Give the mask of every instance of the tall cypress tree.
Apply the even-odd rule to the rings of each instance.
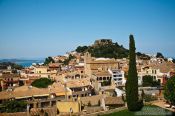
[[[136,56],[135,49],[136,51],[135,44],[135,43],[133,35],[130,35],[129,37],[130,41],[129,48],[129,69],[128,76],[126,84],[126,98],[127,102],[128,110],[132,111],[136,111],[141,109],[142,105],[141,107],[141,104],[139,104],[138,99],[138,78],[137,74],[136,61]]]

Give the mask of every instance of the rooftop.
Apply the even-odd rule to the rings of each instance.
[[[101,71],[93,74],[96,76],[113,76],[107,71]]]
[[[76,87],[80,87],[89,86],[90,84],[90,79],[88,78],[83,78],[85,79],[75,80],[67,81],[67,87],[72,88]]]
[[[49,96],[50,93],[54,93],[58,96],[60,95],[64,95],[65,91],[64,86],[59,84],[60,83],[55,83],[48,88],[38,88],[31,86],[23,86],[15,88],[13,91],[4,91],[0,92],[0,99],[8,99],[14,97],[15,99],[26,98],[34,96]],[[70,94],[70,93],[71,92],[67,93]]]

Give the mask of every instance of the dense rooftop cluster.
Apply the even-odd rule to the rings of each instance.
[[[1,87],[0,98],[1,103],[4,103],[4,101],[13,100],[25,101],[30,107],[27,111],[35,111],[35,109],[39,109],[46,107],[52,107],[56,106],[60,113],[70,112],[69,111],[71,107],[74,112],[83,112],[83,110],[87,110],[88,113],[93,111],[86,107],[94,106],[98,106],[97,110],[107,110],[106,104],[111,108],[125,106],[123,97],[125,97],[125,85],[128,77],[129,63],[128,55],[129,51],[122,46],[117,43],[113,43],[111,39],[102,39],[97,41],[91,46],[79,46],[76,50],[63,55],[48,57],[43,64],[34,64],[29,67],[23,68],[17,68],[13,67],[10,63],[6,63],[9,65],[1,65],[0,74]],[[136,59],[136,66],[138,77],[138,83],[139,87],[145,86],[144,82],[149,84],[145,84],[157,87],[163,87],[169,79],[175,74],[175,64],[173,63],[173,59],[165,58],[162,54],[158,53],[157,56],[149,56],[139,52],[138,51]],[[153,93],[158,96],[160,95],[157,90]],[[144,78],[149,76],[152,80],[150,83],[149,79]],[[145,91],[146,95],[151,93],[146,90]],[[156,81],[159,84],[151,84]],[[142,88],[137,92],[140,93]],[[17,70],[14,72],[13,70]]]

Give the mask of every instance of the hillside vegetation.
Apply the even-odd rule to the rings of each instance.
[[[15,63],[9,62],[0,62],[0,69],[7,69],[8,66],[11,66],[12,69],[16,69],[20,70],[23,69],[23,66],[19,65]]]
[[[98,59],[98,57],[113,58],[128,58],[129,52],[130,51],[122,46],[124,45],[119,45],[116,41],[116,43],[111,42],[105,43],[101,42],[100,44],[97,44],[89,46],[79,46],[76,48],[76,52],[81,53],[90,52],[93,57],[97,57]],[[149,59],[149,56],[146,55],[142,53],[138,52],[137,55],[139,58],[144,59]]]

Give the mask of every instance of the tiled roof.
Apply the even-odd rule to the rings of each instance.
[[[98,105],[99,100],[101,100],[102,96],[103,95],[94,95],[96,96],[92,96],[82,97],[80,98],[83,105],[88,105],[89,101],[91,104],[92,105]]]
[[[146,66],[151,67],[154,69],[160,69],[160,72],[163,73],[167,73],[171,71],[174,71],[175,69],[175,64],[171,62],[165,62],[165,61],[161,63],[157,62],[153,62]]]
[[[124,102],[121,97],[106,97],[105,100],[105,104],[108,105],[120,104],[124,104]]]
[[[72,80],[67,82],[67,87],[71,88],[76,87],[81,87],[90,85],[90,79],[88,78],[83,78],[85,79],[76,80]]]
[[[1,78],[19,78],[21,76],[18,74],[2,74]]]
[[[111,76],[111,74],[107,71],[99,71],[101,72],[94,73],[94,75],[99,76]]]
[[[114,63],[119,63],[117,61],[113,60],[94,60],[96,61],[92,61],[89,63],[96,64],[101,64]]]
[[[30,97],[35,96],[47,96],[51,93],[55,93],[57,95],[61,95],[63,94],[64,96],[64,90],[65,92],[64,86],[63,86],[59,84],[58,85],[55,83],[49,88],[51,89],[47,88],[39,88],[33,87],[23,86],[16,88],[14,89],[16,90],[9,92],[11,91],[4,91],[0,92],[0,99],[8,99],[13,97],[17,99],[20,98]]]
[[[50,62],[49,67],[58,67],[64,63],[51,63]]]
[[[48,66],[33,66],[36,68],[48,68]]]

